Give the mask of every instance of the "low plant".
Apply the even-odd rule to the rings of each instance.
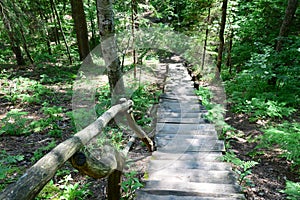
[[[287,199],[292,200],[299,200],[300,198],[300,182],[296,182],[288,181],[287,179],[286,184],[286,185],[285,189],[280,191],[281,192],[286,194],[287,195]]]
[[[228,151],[223,157],[222,155],[222,160],[228,162],[229,162],[236,166],[235,167],[234,171],[237,173],[238,177],[239,184],[241,184],[244,182],[248,185],[252,184],[250,183],[252,182],[248,179],[246,177],[252,173],[250,169],[259,163],[255,161],[244,161],[236,157],[236,156],[232,151]]]
[[[1,129],[0,130],[0,136],[1,134],[16,135],[14,136],[21,135],[25,135],[30,134],[30,128],[28,128],[28,125],[30,121],[26,116],[27,116],[28,112],[23,111],[19,109],[13,109],[7,113],[6,117],[3,118],[0,122]]]
[[[300,166],[300,145],[299,147],[300,141],[300,123],[291,123],[286,121],[281,124],[280,124],[263,129],[264,134],[261,136],[260,145],[258,145],[258,148],[264,147],[267,148],[274,148],[274,146],[279,145],[279,146],[283,151],[281,155],[282,156],[291,161],[292,161],[294,166]]]
[[[137,177],[137,173],[136,171],[132,171],[128,173],[125,173],[125,180],[122,181],[121,185],[122,191],[123,189],[123,194],[121,199],[124,200],[131,200],[135,199],[135,191],[140,188],[143,187],[143,183],[142,185]]]
[[[24,160],[24,156],[22,155],[10,155],[4,150],[3,149],[0,153],[0,191],[5,188],[6,184],[11,182],[14,178],[14,176],[9,176],[19,171],[19,168],[15,166],[21,161]]]
[[[31,104],[41,103],[42,99],[46,96],[52,93],[48,88],[42,85],[37,81],[22,77],[19,77],[12,80],[6,79],[5,81],[6,83],[2,89],[2,91],[5,95],[5,98],[9,101],[13,103],[15,103],[18,101]]]
[[[63,111],[63,108],[62,107],[54,106],[49,106],[49,104],[47,103],[43,103],[43,107],[40,109],[42,110],[44,115],[46,116],[42,118],[42,119],[31,122],[30,125],[31,129],[35,132],[38,132],[47,130],[49,135],[53,137],[61,137],[62,133],[62,131],[58,125],[58,122],[63,119],[62,115]]]
[[[49,180],[51,181],[44,187],[36,198],[36,200],[48,199],[57,200],[83,200],[87,198],[90,194],[90,190],[88,188],[89,184],[85,184],[81,185],[77,182],[78,183],[71,183],[73,180],[70,174],[68,175],[67,175],[61,180],[57,183],[55,184],[53,180]]]

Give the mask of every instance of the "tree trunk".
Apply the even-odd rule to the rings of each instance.
[[[217,65],[216,74],[216,78],[220,78],[221,69],[222,61],[223,52],[224,44],[224,34],[226,22],[227,8],[228,0],[223,0],[222,9],[222,16],[220,28],[219,37],[219,46],[218,50]]]
[[[50,1],[50,5],[52,18],[50,18],[51,23],[55,24],[54,25],[53,29],[52,27],[51,30],[51,35],[54,35],[54,38],[53,38],[55,42],[56,46],[58,44],[60,44],[60,40],[57,26],[57,20],[55,15],[54,6],[53,4],[55,3],[52,1]]]
[[[97,42],[96,39],[96,33],[95,29],[94,16],[92,11],[91,10],[90,8],[89,10],[89,15],[88,15],[91,25],[91,34],[92,32],[91,41],[91,47],[89,48],[94,49],[92,48],[96,47]],[[88,0],[88,7],[91,8],[92,4],[91,6],[91,2],[92,1]]]
[[[131,14],[132,28],[131,26],[132,30],[132,35],[133,41],[132,39],[133,45],[133,57],[134,73],[134,78],[135,78],[138,76],[136,75],[137,71],[136,67],[137,61],[137,56],[138,58],[137,53],[135,47],[135,33],[137,16],[138,8],[137,0],[131,0]]]
[[[15,37],[14,32],[7,14],[4,12],[5,10],[1,2],[0,3],[0,16],[2,19],[4,26],[4,27],[6,30],[10,41],[12,50],[15,55],[16,59],[18,65],[24,65],[26,64],[24,59],[22,53],[20,46],[20,44],[19,40]]]
[[[209,6],[208,11],[207,23],[206,27],[205,38],[203,50],[202,62],[201,69],[203,72],[205,60],[206,54],[207,43],[209,31],[210,17],[210,12],[211,8]]]
[[[288,4],[285,12],[285,16],[281,26],[278,41],[276,47],[276,51],[281,51],[283,42],[284,41],[284,37],[287,37],[288,35],[289,28],[291,25],[298,5],[298,0],[288,0]]]
[[[229,73],[232,74],[232,63],[231,54],[233,42],[233,39],[234,33],[232,28],[231,31],[229,38],[229,43],[227,55],[227,59],[226,66],[229,67]]]
[[[89,48],[88,33],[87,27],[86,18],[84,11],[83,2],[82,0],[71,0],[72,17],[73,17],[77,40],[80,58],[81,61],[85,59],[89,54],[90,50]]]
[[[24,33],[23,29],[20,25],[20,31],[23,42],[23,47],[28,58],[29,59],[31,64],[34,64],[34,60],[32,58],[28,48],[26,39]]]
[[[97,4],[98,22],[100,31],[101,41],[101,47],[102,55],[104,59],[107,70],[108,75],[111,94],[114,94],[118,98],[124,93],[124,84],[122,79],[122,75],[119,58],[117,54],[117,46],[115,36],[114,21],[114,17],[112,7],[112,0],[97,0]],[[116,99],[116,102],[120,100]]]
[[[60,20],[59,14],[58,14],[54,0],[50,0],[50,2],[53,8],[54,12],[55,13],[59,28],[60,31],[62,35],[63,39],[63,41],[65,45],[69,60],[70,64],[72,64],[72,58],[70,52],[69,47],[66,40],[62,27]]]

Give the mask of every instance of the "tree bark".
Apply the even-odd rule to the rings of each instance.
[[[81,61],[85,59],[89,54],[90,50],[89,48],[88,33],[87,27],[86,18],[84,11],[83,2],[82,0],[71,0],[72,17],[73,17],[77,40],[79,52],[80,59]]]
[[[209,6],[208,11],[207,23],[206,27],[205,38],[203,50],[202,62],[201,69],[202,70],[204,69],[205,59],[206,55],[207,43],[209,31],[210,17],[210,12],[211,8]]]
[[[288,0],[288,4],[285,12],[285,16],[281,26],[278,41],[276,47],[276,51],[281,51],[283,42],[284,41],[284,37],[287,37],[288,35],[289,28],[292,23],[293,19],[295,15],[295,13],[297,9],[298,4],[298,0]]]
[[[135,47],[135,34],[136,24],[138,8],[137,0],[131,0],[131,11],[132,9],[131,14],[132,32],[133,52],[133,57],[134,73],[134,78],[138,77],[137,76],[137,68],[136,70],[137,58],[138,57]]]
[[[219,37],[219,46],[218,50],[217,65],[216,74],[216,78],[220,78],[221,69],[222,61],[223,52],[224,44],[224,34],[226,22],[227,8],[228,0],[223,0],[222,9],[222,16],[220,28]]]
[[[117,99],[116,103],[124,92],[124,84],[122,79],[122,75],[119,58],[117,54],[117,46],[115,37],[114,20],[114,16],[112,6],[112,0],[97,0],[97,7],[98,21],[101,39],[101,47],[102,55],[104,59],[107,70],[108,75],[111,94],[114,94]]]

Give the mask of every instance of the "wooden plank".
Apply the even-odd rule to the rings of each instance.
[[[166,180],[162,181],[146,181],[146,187],[142,189],[146,191],[148,190],[165,191],[171,192],[175,191],[178,193],[182,192],[183,193],[193,192],[193,193],[204,196],[215,196],[220,195],[229,194],[240,193],[241,189],[240,186],[231,184],[224,184],[206,183],[184,182],[174,182]]]
[[[151,160],[149,163],[149,173],[154,172],[152,171],[157,171],[165,169],[191,169],[211,170],[220,170],[222,171],[231,170],[231,165],[227,163],[221,162],[202,162],[201,160],[199,161],[189,161],[175,160],[169,161],[171,160]]]
[[[211,170],[209,171],[205,170],[193,169],[186,170],[182,169],[164,169],[162,170],[156,171],[148,174],[148,176],[147,180],[152,180],[163,181],[165,180],[177,182],[181,181],[186,182],[211,183],[230,184],[234,184],[236,181],[236,174],[231,171],[215,171]]]
[[[202,118],[204,114],[199,112],[200,113],[190,113],[184,112],[180,113],[182,112],[177,113],[171,112],[157,112],[157,117],[158,119],[169,118],[182,118],[180,119],[187,118]]]
[[[224,152],[225,150],[224,142],[215,138],[216,137],[209,136],[199,137],[201,138],[193,137],[180,137],[182,135],[177,135],[178,137],[173,137],[175,138],[171,139],[168,137],[164,137],[161,135],[162,137],[157,137],[156,142],[157,149],[162,152],[175,152],[173,153],[180,152]]]
[[[181,117],[183,118],[179,117],[168,117],[164,116],[164,118],[158,118],[158,122],[163,123],[169,123],[186,124],[192,124],[207,123],[205,119],[201,118],[193,118]]]
[[[197,152],[189,152],[177,153],[171,152],[173,153],[157,151],[152,153],[152,159],[155,160],[180,160],[187,161],[185,160],[195,161],[200,160],[204,162],[220,162],[221,160],[222,153],[220,152]]]
[[[181,193],[170,191],[161,192],[157,191],[145,191],[141,190],[136,192],[136,199],[139,200],[245,200],[246,198],[241,194],[218,194],[209,196],[205,196],[205,194],[201,195],[202,194],[188,193]]]
[[[161,133],[172,134],[190,134],[199,135],[203,134],[207,135],[209,133],[216,134],[215,130],[215,126],[212,124],[173,124],[161,123],[157,123],[156,128],[157,134]]]

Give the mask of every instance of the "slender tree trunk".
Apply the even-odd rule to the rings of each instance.
[[[122,79],[122,75],[119,58],[117,54],[117,46],[115,36],[114,21],[114,17],[112,7],[112,0],[97,0],[97,6],[98,20],[100,32],[101,40],[101,48],[102,54],[106,64],[109,81],[110,89],[111,93],[116,95],[117,97],[122,95],[124,92],[124,84]]]
[[[233,42],[233,35],[234,37],[233,29],[231,29],[231,32],[229,38],[229,45],[227,55],[227,59],[226,66],[229,67],[229,73],[232,74],[232,69],[231,54]]]
[[[66,40],[62,27],[60,20],[59,14],[58,14],[54,0],[50,0],[50,2],[53,7],[54,13],[55,13],[59,28],[60,31],[62,35],[63,39],[63,41],[65,45],[69,60],[70,64],[72,64],[72,58],[70,52],[69,47]]]
[[[206,54],[207,43],[209,31],[210,17],[210,12],[211,8],[209,6],[208,11],[207,23],[206,27],[205,38],[203,50],[202,63],[201,68],[203,71],[204,67]]]
[[[34,61],[31,56],[30,52],[28,48],[26,39],[25,37],[23,28],[20,26],[20,31],[23,42],[23,46],[26,54],[28,58],[29,59],[31,64],[34,64]]]
[[[89,15],[88,15],[91,26],[91,32],[92,34],[91,39],[91,43],[92,47],[89,48],[93,49],[96,45],[97,43],[96,39],[96,35],[95,26],[94,19],[93,15],[94,16],[90,8],[89,11]],[[88,0],[88,6],[89,8],[93,5],[91,5],[91,2],[92,1]]]
[[[56,17],[54,9],[54,2],[51,0],[50,3],[51,12],[52,18],[50,18],[51,21],[54,25],[54,29],[53,27],[54,32],[52,33],[52,28],[51,30],[51,34],[55,34],[54,35],[54,40],[56,45],[59,44],[60,44],[60,40],[57,26],[58,22],[57,24],[58,19],[56,19]]]
[[[3,11],[5,11],[5,9],[2,4],[2,2],[0,2],[0,17],[1,17],[3,21],[4,27],[5,28],[9,38],[11,45],[12,50],[15,55],[16,59],[18,65],[24,65],[26,64],[24,59],[22,53],[20,46],[20,42],[19,41],[15,36],[14,34],[15,34],[12,28],[11,23],[9,19],[7,14]]]
[[[280,29],[279,38],[276,47],[276,51],[281,51],[283,42],[284,41],[284,37],[287,37],[288,35],[289,27],[291,26],[298,4],[298,0],[288,0],[288,4],[285,12],[285,16]]]
[[[223,52],[224,44],[224,34],[226,22],[227,8],[228,0],[223,0],[222,9],[222,16],[220,28],[219,37],[219,46],[218,50],[217,65],[216,74],[216,78],[220,78],[221,69],[222,61]]]
[[[86,18],[84,11],[83,2],[82,0],[71,0],[72,16],[74,20],[74,25],[75,27],[77,40],[80,58],[81,61],[85,59],[89,54],[90,50],[89,48],[88,33],[87,27]]]
[[[134,73],[134,78],[138,77],[136,75],[137,71],[136,67],[137,61],[137,53],[135,47],[135,33],[136,25],[135,25],[137,18],[138,7],[137,0],[131,0],[131,8],[132,12],[131,13],[132,29],[133,46],[133,57]]]

